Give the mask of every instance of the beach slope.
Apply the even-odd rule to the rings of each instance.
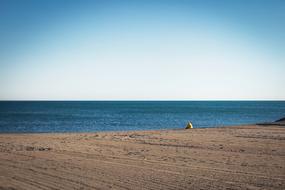
[[[240,126],[238,127],[230,127],[199,129],[147,131],[90,133],[56,134],[0,134],[0,189],[10,190],[15,189],[109,189],[231,189],[285,189],[285,127],[275,126]]]

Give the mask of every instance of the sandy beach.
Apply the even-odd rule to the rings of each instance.
[[[230,127],[199,129],[119,132],[81,133],[59,134],[0,134],[0,190],[25,189],[29,190],[36,189],[206,189],[285,189],[285,128],[278,126],[239,126]]]

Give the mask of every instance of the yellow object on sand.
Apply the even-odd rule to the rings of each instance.
[[[190,122],[189,121],[185,129],[192,129],[193,127],[192,123]]]

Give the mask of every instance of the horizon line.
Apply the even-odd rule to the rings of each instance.
[[[93,101],[102,102],[106,101],[107,102],[119,102],[121,101],[132,102],[139,101],[137,102],[156,101],[162,101],[160,102],[167,101],[175,101],[177,102],[182,101],[180,102],[187,101],[285,101],[285,99],[181,99],[183,100],[179,99],[13,99],[1,100],[0,98],[0,102],[21,102],[19,101],[26,102],[40,102],[38,101],[47,102],[53,102],[51,101],[57,102],[62,101],[77,102],[81,101],[82,102],[89,102]]]

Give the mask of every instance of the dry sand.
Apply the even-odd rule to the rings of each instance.
[[[285,127],[271,126],[243,126],[239,127],[231,127],[204,129],[174,130],[94,133],[66,134],[0,134],[0,189],[10,190],[15,189],[112,189],[224,189],[285,189]]]

